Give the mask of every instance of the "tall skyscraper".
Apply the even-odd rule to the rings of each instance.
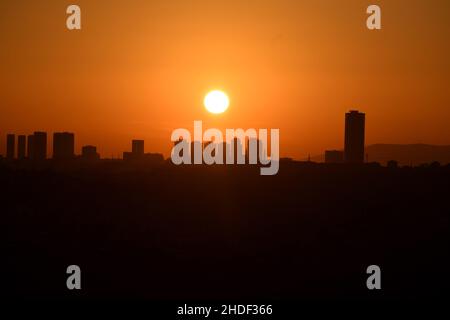
[[[348,163],[364,163],[364,151],[365,129],[365,114],[357,111],[353,110],[345,114],[345,134],[344,157],[344,161]]]
[[[33,160],[38,160],[36,161],[45,160],[47,157],[47,133],[45,132],[35,132],[33,136],[33,149],[32,153],[33,157],[32,156]]]
[[[34,142],[33,144],[34,139],[34,135],[28,135],[27,140],[27,155],[28,159],[33,160],[34,158]]]
[[[9,160],[13,160],[15,157],[15,135],[13,134],[7,134],[7,147],[6,158]]]
[[[75,158],[74,149],[74,133],[63,132],[61,133],[54,133],[53,138],[53,159],[60,160],[66,160]]]
[[[18,158],[19,160],[23,160],[26,156],[26,136],[24,135],[19,135],[18,138]]]
[[[132,140],[132,151],[133,155],[137,157],[139,156],[143,156],[144,154],[144,140]]]

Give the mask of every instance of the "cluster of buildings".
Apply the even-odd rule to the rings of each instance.
[[[355,164],[364,162],[365,158],[365,114],[355,110],[353,110],[345,114],[345,127],[344,150],[325,150],[325,163],[351,163]]]
[[[18,135],[16,140],[16,134],[7,134],[6,153],[6,160],[12,160],[16,159],[21,160],[26,159],[36,161],[42,161],[47,159],[47,132],[35,132],[29,136],[23,135]],[[75,136],[73,133],[65,132],[58,132],[53,134],[53,152],[52,159],[59,160],[69,160],[77,158],[75,154]],[[99,159],[99,155],[95,146],[83,146],[81,157],[82,159],[91,160]]]
[[[21,160],[43,161],[47,159],[47,132],[35,132],[31,135],[18,135],[16,140],[16,134],[7,134],[6,159],[11,161],[16,159]],[[53,134],[53,152],[51,157],[53,160],[62,161],[78,159],[87,160],[91,161],[100,159],[96,146],[88,145],[82,147],[81,155],[77,156],[75,153],[75,137],[74,133],[64,132],[57,132]],[[126,161],[148,161],[159,162],[164,160],[163,154],[144,153],[144,140],[132,140],[132,152],[123,152],[123,159]]]

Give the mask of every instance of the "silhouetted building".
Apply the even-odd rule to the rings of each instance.
[[[132,140],[132,152],[123,152],[123,159],[127,161],[132,160],[138,160],[143,158],[144,154],[144,140]]]
[[[387,162],[387,167],[392,168],[398,168],[398,162],[394,160],[391,160]]]
[[[325,163],[342,163],[344,160],[344,153],[343,151],[335,150],[326,150],[325,153]]]
[[[345,134],[344,157],[344,161],[348,163],[363,163],[364,161],[365,118],[365,114],[357,111],[351,111],[345,115]]]
[[[144,164],[164,162],[164,158],[162,154],[154,153],[144,153],[144,140],[132,140],[132,152],[123,152],[123,159],[126,161],[132,161],[138,164]],[[181,140],[174,143],[176,144],[183,140]]]
[[[136,156],[143,156],[144,154],[144,140],[132,140],[132,153]]]
[[[18,138],[18,159],[21,160],[25,159],[26,155],[26,136],[24,135],[19,135]]]
[[[75,142],[74,140],[75,138],[73,133],[63,132],[61,133],[54,133],[53,138],[53,159],[60,160],[64,160],[73,159],[75,156],[74,152]]]
[[[13,134],[7,134],[7,147],[6,156],[7,160],[13,160],[15,157],[15,135]]]
[[[98,153],[97,154],[97,149],[95,146],[91,146],[89,145],[87,146],[83,146],[82,149],[82,153],[81,158],[85,160],[93,161],[94,160],[98,160],[100,157]]]
[[[33,149],[32,153],[33,157],[33,160],[38,160],[36,161],[45,160],[47,157],[47,133],[45,132],[35,132],[33,136]]]
[[[33,160],[34,158],[34,142],[33,144],[34,139],[34,135],[28,135],[27,140],[27,155],[28,159]]]

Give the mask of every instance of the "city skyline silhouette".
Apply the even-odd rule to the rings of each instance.
[[[377,144],[369,146],[365,146],[365,114],[355,110],[351,110],[345,114],[345,125],[344,144],[342,149],[327,149],[320,155],[312,156],[313,161],[329,163],[353,163],[374,162],[380,162],[386,166],[390,160],[404,165],[418,165],[436,162],[443,164],[450,163],[450,146],[435,146],[423,144],[399,145],[389,145]],[[8,160],[34,160],[34,153],[38,153],[37,159],[72,160],[78,159],[91,160],[109,159],[136,160],[145,158],[151,159],[155,162],[161,162],[168,159],[160,152],[153,152],[145,153],[144,146],[146,141],[137,139],[132,139],[132,152],[126,151],[116,156],[103,156],[97,152],[97,146],[78,144],[81,153],[77,154],[75,148],[75,134],[70,132],[54,132],[52,142],[47,137],[47,132],[37,131],[30,135],[10,133],[6,134],[6,154],[4,158]],[[246,164],[248,165],[249,137],[245,137],[245,141],[238,142],[238,149],[233,141],[223,146],[223,150],[227,150],[235,145],[234,155],[240,149],[245,157]],[[373,154],[369,154],[368,150],[375,147],[382,148],[386,150],[378,150]],[[35,135],[41,136],[40,141],[34,143],[37,147],[33,147],[33,139]],[[209,141],[200,142],[202,151]],[[399,150],[409,148],[409,154],[404,152],[400,155]],[[293,159],[289,156],[282,159],[290,159],[298,161],[305,161],[306,159]],[[358,124],[360,115],[363,123]],[[191,151],[194,147],[193,141],[190,146]],[[307,161],[311,161],[311,155],[309,154]],[[440,151],[429,149],[440,149]],[[0,158],[4,157],[0,153]]]

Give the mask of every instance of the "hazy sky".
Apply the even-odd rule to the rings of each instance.
[[[366,112],[366,143],[415,143],[450,144],[450,0],[333,1],[263,0],[216,1],[212,0],[149,0],[43,1],[1,0],[0,7],[0,153],[4,154],[6,133],[28,134],[35,130],[76,132],[76,152],[85,144],[97,145],[103,156],[116,155],[131,148],[130,140],[134,138],[146,139],[146,152],[163,151],[167,157],[171,147],[170,136],[173,129],[184,127],[192,130],[193,120],[203,120],[205,128],[280,128],[280,155],[298,158],[322,153],[324,149],[343,148],[344,113],[352,108]],[[229,110],[220,116],[207,113],[202,104],[205,93],[216,88],[226,91],[231,101]],[[82,31],[66,30],[66,7],[72,3],[80,5],[82,12]],[[382,31],[371,31],[366,28],[366,7],[376,3],[382,8]]]

